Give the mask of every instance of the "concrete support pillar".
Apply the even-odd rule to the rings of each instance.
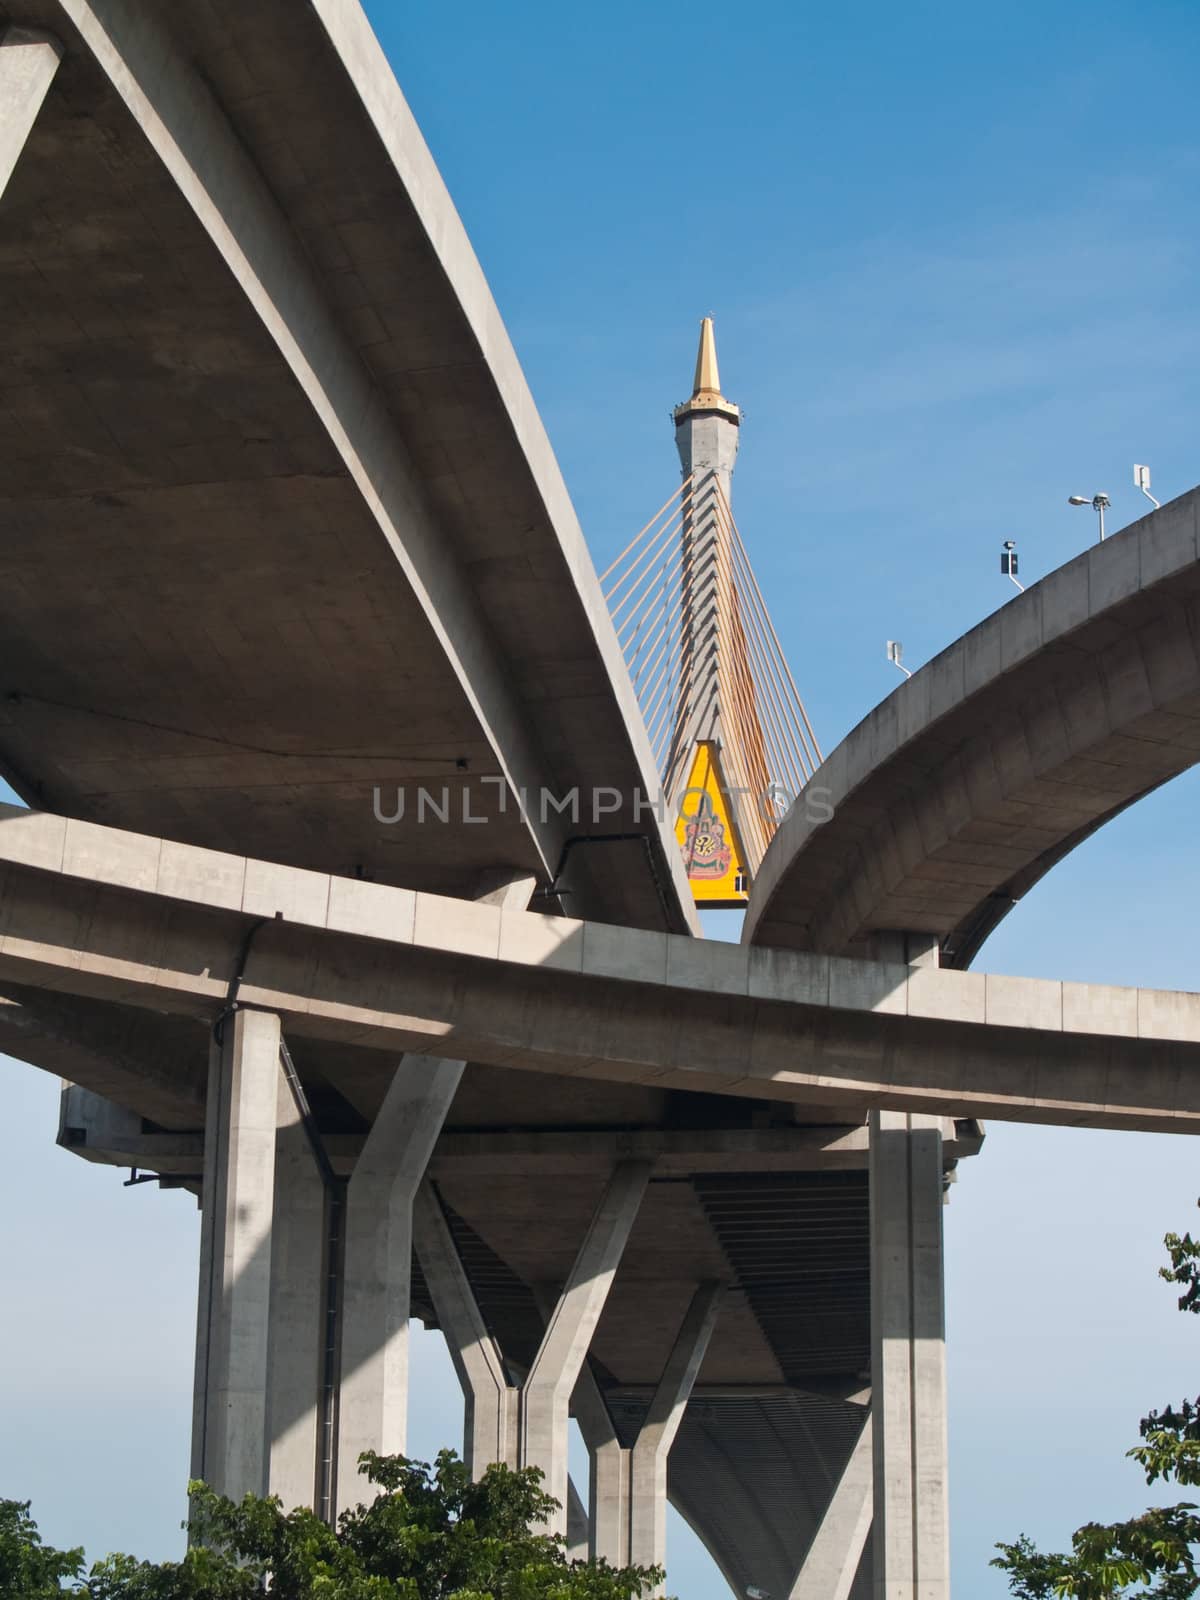
[[[463,1071],[463,1063],[406,1056],[397,1068],[386,1097],[357,1162],[348,1187],[342,1302],[342,1346],[336,1505],[339,1512],[358,1503],[369,1489],[356,1466],[361,1452],[403,1453],[406,1447],[408,1368],[408,1330],[414,1197]]]
[[[415,1206],[414,1227],[418,1256],[464,1392],[466,1407],[464,1455],[477,1479],[491,1462],[541,1468],[546,1490],[558,1501],[561,1511],[549,1531],[566,1534],[576,1545],[581,1541],[579,1527],[567,1534],[572,1493],[567,1462],[570,1401],[580,1384],[587,1352],[649,1177],[649,1163],[629,1162],[618,1165],[598,1206],[567,1283],[551,1310],[546,1331],[521,1388],[512,1387],[501,1351],[487,1331],[448,1228],[442,1208],[430,1184],[424,1185]],[[593,1486],[588,1548],[596,1550],[596,1491]],[[604,1416],[613,1446],[617,1445],[598,1393],[591,1417]],[[591,1449],[587,1423],[580,1421]]]
[[[0,199],[23,150],[62,57],[62,46],[53,36],[40,30],[9,27],[0,35]]]
[[[414,1205],[414,1239],[417,1255],[464,1394],[465,1413],[463,1458],[476,1481],[492,1463],[518,1466],[518,1390],[510,1385],[500,1349],[485,1326],[438,1199],[429,1181],[421,1183]]]
[[[947,1429],[943,1291],[943,1189],[942,1122],[936,1117],[878,1110],[870,1115],[870,1197],[873,1455],[874,1473],[874,1589],[876,1600],[949,1600]]]
[[[572,1398],[572,1408],[589,1454],[589,1555],[592,1560],[603,1559],[618,1568],[629,1564],[629,1524],[631,1451],[621,1445],[602,1393],[585,1361]]]
[[[702,1283],[693,1297],[631,1453],[629,1550],[631,1563],[643,1566],[665,1566],[666,1550],[667,1465],[669,1453],[709,1343],[725,1287],[721,1283]]]
[[[522,1466],[536,1466],[543,1472],[546,1490],[559,1502],[560,1512],[551,1532],[564,1532],[568,1485],[568,1444],[569,1404],[650,1175],[648,1162],[624,1162],[618,1165],[597,1209],[523,1386],[520,1425],[520,1458]]]
[[[788,1600],[849,1600],[872,1523],[873,1431],[869,1413],[852,1453],[806,1556]]]
[[[326,1218],[326,1188],[296,1101],[283,1073],[279,1071],[269,1314],[269,1375],[267,1397],[267,1427],[270,1493],[278,1495],[287,1511],[301,1505],[315,1507],[319,1487],[318,1448],[325,1324],[324,1283]]]
[[[586,1561],[589,1556],[589,1514],[572,1480],[568,1480],[566,1551],[567,1559],[571,1561]]]
[[[268,1404],[271,1241],[275,1175],[280,1033],[279,1017],[265,1012],[238,1011],[227,1016],[211,1050],[204,1164],[201,1262],[193,1432],[192,1475],[235,1499],[248,1492],[265,1494],[269,1487]]]

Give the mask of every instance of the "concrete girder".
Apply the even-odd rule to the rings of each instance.
[[[165,1129],[184,1131],[202,1126],[205,1112],[206,1044],[202,1033],[145,1011],[118,1008],[62,993],[11,985],[0,996],[0,1048],[9,1055],[69,1081],[86,1084],[94,1094]],[[70,1131],[84,1132],[84,1124],[67,1115],[61,1121],[60,1142],[86,1155],[85,1140]]]
[[[182,54],[158,14],[135,0],[58,0],[177,185],[278,347],[337,450],[406,578],[489,742],[512,796],[539,793],[546,772],[474,594],[435,523],[412,467],[408,448],[367,368],[330,309],[300,242],[202,76]],[[525,816],[545,882],[554,881],[569,832],[563,819],[534,805]]]
[[[633,1130],[616,1132],[442,1133],[427,1167],[430,1178],[600,1175],[622,1158],[652,1160],[656,1176],[717,1172],[798,1172],[865,1169],[868,1163],[869,1133],[865,1125],[853,1128],[686,1130]],[[140,1116],[122,1111],[104,1098],[71,1083],[64,1088],[59,1143],[96,1162],[172,1175],[197,1173],[203,1163],[204,1133],[143,1133]],[[971,1123],[944,1119],[943,1144],[947,1166],[978,1153],[983,1141]],[[362,1135],[332,1134],[323,1138],[331,1166],[338,1176],[349,1177],[363,1144]]]
[[[1200,996],[870,963],[741,947],[540,916],[243,860],[55,817],[13,811],[0,819],[0,859],[11,862],[0,886],[0,982],[15,981],[206,1020],[219,1014],[241,965],[248,918],[266,916],[241,975],[241,1003],[278,1011],[290,1033],[429,1056],[843,1108],[850,1122],[874,1106],[946,1115],[1188,1132],[1200,1124]],[[180,851],[189,862],[186,882],[178,877]]]
[[[46,95],[55,76],[62,56],[62,46],[53,35],[44,31],[10,26],[0,33],[0,195],[1,199],[31,132]]]

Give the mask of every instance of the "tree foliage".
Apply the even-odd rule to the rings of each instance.
[[[63,1580],[74,1581],[83,1569],[84,1550],[60,1551],[44,1545],[30,1513],[30,1503],[0,1499],[0,1600],[56,1600],[62,1593]]]
[[[1085,1525],[1073,1534],[1071,1552],[1042,1554],[1024,1534],[1014,1544],[999,1544],[992,1565],[1008,1572],[1010,1591],[1019,1600],[1116,1600],[1137,1595],[1158,1600],[1188,1600],[1200,1593],[1200,1520],[1195,1503],[1186,1502],[1150,1509],[1124,1522]],[[1142,1442],[1126,1453],[1143,1468],[1148,1484],[1172,1481],[1191,1488],[1200,1484],[1200,1400],[1186,1400],[1147,1414],[1138,1425]],[[1170,1265],[1159,1269],[1159,1276],[1181,1287],[1179,1310],[1200,1315],[1200,1244],[1189,1234],[1167,1234],[1164,1241]]]
[[[152,1563],[117,1554],[98,1562],[83,1576],[83,1551],[56,1552],[41,1545],[27,1505],[0,1501],[0,1600],[46,1600],[71,1592],[89,1600],[247,1600],[268,1591],[274,1600],[637,1600],[662,1580],[656,1569],[569,1562],[562,1537],[543,1530],[557,1503],[541,1489],[540,1472],[492,1466],[477,1484],[453,1452],[443,1451],[433,1466],[399,1457],[363,1456],[364,1471],[379,1491],[370,1503],[343,1513],[335,1531],[303,1507],[286,1513],[277,1499],[248,1496],[236,1503],[198,1483],[192,1484],[191,1546],[179,1562]]]

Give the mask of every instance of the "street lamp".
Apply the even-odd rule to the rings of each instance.
[[[1003,544],[1001,555],[1001,574],[1008,577],[1019,590],[1024,592],[1024,586],[1018,579],[1019,560],[1014,540],[1006,540]]]
[[[1104,513],[1111,503],[1106,493],[1097,493],[1090,497],[1075,495],[1070,496],[1068,503],[1075,506],[1084,506],[1089,505],[1097,512],[1099,524],[1099,537],[1102,542],[1105,537],[1105,522]]]

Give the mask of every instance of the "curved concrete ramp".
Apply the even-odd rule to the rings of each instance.
[[[0,304],[20,310],[5,321],[0,494],[8,537],[0,551],[0,772],[26,800],[77,816],[163,830],[182,842],[255,849],[271,859],[467,893],[497,867],[534,877],[543,900],[634,926],[694,928],[694,911],[673,832],[635,798],[658,783],[640,712],[571,502],[511,344],[449,195],[359,5],[338,0],[213,4],[176,0],[0,0],[0,19],[56,34],[64,57],[3,196]],[[429,826],[416,810],[424,784],[440,809]]]
[[[1074,559],[1022,593],[928,663],[869,714],[822,765],[775,835],[756,880],[742,937],[748,942],[835,954],[863,951],[875,935],[896,931],[937,935],[944,965],[967,967],[1002,916],[1062,857],[1112,816],[1200,759],[1200,568],[1197,563],[1197,490],[1193,490]]]

